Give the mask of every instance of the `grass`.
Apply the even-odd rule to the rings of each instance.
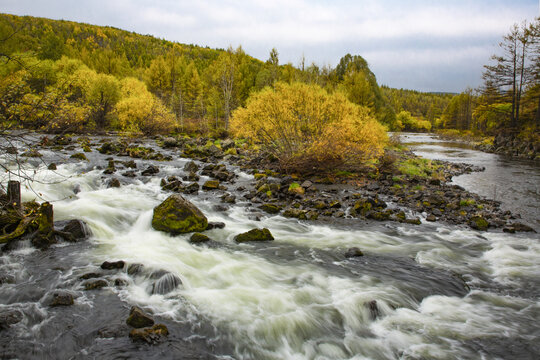
[[[437,172],[441,166],[430,160],[421,158],[410,158],[402,161],[398,164],[398,169],[402,174],[411,177],[415,177],[413,176],[424,178],[433,177]]]

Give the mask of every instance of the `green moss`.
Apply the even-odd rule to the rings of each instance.
[[[237,155],[238,153],[237,154],[237,149],[235,148],[231,148],[227,149],[224,153],[226,155]]]
[[[432,176],[442,166],[433,161],[428,159],[418,158],[410,158],[402,161],[398,164],[398,169],[403,175],[410,176],[415,176],[423,178],[427,178]]]
[[[262,228],[264,229],[253,229],[249,231],[235,236],[234,240],[239,243],[254,241],[271,241],[275,239],[267,228]]]
[[[191,203],[179,195],[173,194],[162,203],[155,208],[152,221],[152,227],[157,230],[175,234],[204,231],[207,228],[208,224],[207,218]]]
[[[70,158],[81,160],[87,161],[87,158],[84,153],[76,153],[72,155],[71,154]]]
[[[484,231],[488,229],[489,223],[481,216],[474,216],[470,218],[469,224],[472,228],[477,230]]]
[[[295,194],[304,195],[305,191],[298,183],[294,182],[292,183],[291,183],[288,189],[288,192],[291,193]]]
[[[260,209],[270,214],[276,214],[280,212],[282,208],[283,207],[273,204],[271,204],[267,203],[260,206]]]
[[[214,190],[219,189],[220,182],[217,180],[209,180],[205,182],[202,187],[203,190]]]
[[[462,207],[474,205],[476,204],[476,201],[473,199],[461,199],[459,205]]]
[[[255,179],[258,180],[264,178],[268,177],[267,176],[266,174],[262,173],[255,173],[254,176]]]

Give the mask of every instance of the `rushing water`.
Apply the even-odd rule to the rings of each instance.
[[[45,199],[54,200],[55,220],[77,218],[87,222],[93,233],[91,240],[81,244],[58,245],[45,252],[24,248],[0,256],[0,274],[8,274],[14,278],[0,285],[0,310],[19,310],[23,315],[23,320],[2,331],[0,358],[212,358],[211,354],[226,359],[535,359],[540,352],[540,244],[538,234],[483,233],[438,223],[419,226],[399,224],[364,224],[352,219],[333,223],[312,223],[254,212],[247,202],[240,201],[224,212],[214,209],[220,198],[209,192],[187,197],[213,221],[223,221],[227,227],[206,232],[214,241],[208,245],[193,245],[188,242],[189,234],[175,237],[153,230],[150,226],[153,208],[169,195],[160,189],[160,179],[170,175],[181,176],[187,159],[158,163],[160,173],[152,177],[124,178],[116,174],[123,183],[122,188],[107,188],[103,170],[107,165],[107,156],[93,152],[88,154],[90,162],[80,162],[52,152],[44,152],[45,160],[57,158],[58,171],[47,171],[39,161],[33,161],[39,182],[24,190],[24,200],[31,200],[39,194]],[[143,264],[146,269],[166,270],[182,279],[182,286],[165,295],[151,294],[151,279],[147,276],[129,276],[123,271],[117,275],[128,283],[126,287],[84,292],[76,278],[105,261],[118,260]],[[129,305],[139,305],[167,324],[172,331],[167,342],[154,346],[132,344],[126,336],[97,336],[96,332],[105,325],[124,323]],[[268,227],[276,239],[273,243],[236,245],[233,236],[256,227]],[[51,292],[60,287],[76,294],[75,306],[59,309],[46,306]],[[361,248],[366,256],[347,260],[342,254],[352,245]],[[235,169],[238,184],[245,183],[252,176]],[[449,157],[444,144],[441,151],[428,151],[431,157]],[[483,191],[481,187],[468,182],[470,190]],[[137,160],[139,171],[149,163]],[[506,185],[498,184],[500,195]],[[428,152],[424,146],[415,150]],[[186,347],[196,353],[192,357]]]

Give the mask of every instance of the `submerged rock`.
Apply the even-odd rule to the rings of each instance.
[[[83,240],[87,238],[91,235],[91,231],[85,222],[77,219],[74,219],[67,222],[65,226],[63,227],[62,232],[71,234],[71,238],[66,240],[70,241],[74,241]]]
[[[121,269],[125,266],[125,262],[122,260],[118,260],[120,261],[110,262],[106,261],[101,264],[101,268],[107,270]]]
[[[129,337],[135,342],[145,342],[149,344],[156,344],[163,340],[163,337],[168,336],[169,332],[166,326],[162,324],[157,324],[153,326],[140,329],[134,329],[130,332]]]
[[[132,276],[140,274],[143,270],[144,269],[144,265],[139,263],[133,263],[128,266],[127,271],[128,275]]]
[[[239,234],[234,237],[234,240],[239,243],[253,241],[271,241],[275,239],[267,228],[262,228],[264,229],[253,229],[247,232]]]
[[[171,273],[167,272],[157,280],[157,281],[153,283],[150,292],[152,294],[158,294],[163,295],[168,293],[172,291],[182,284],[181,278]]]
[[[148,315],[140,308],[136,306],[133,306],[130,311],[129,317],[127,318],[126,323],[130,326],[137,328],[141,328],[148,327],[154,325],[154,320]]]
[[[166,232],[173,234],[177,234],[193,232],[198,232],[206,230],[208,223],[206,216],[194,205],[180,195],[176,194],[170,196],[162,203],[155,208],[153,213],[152,226],[155,230]]]
[[[104,287],[107,287],[108,285],[107,281],[106,281],[102,279],[97,279],[99,280],[92,280],[85,283],[84,282],[84,286],[85,290],[95,290],[100,289]]]
[[[73,295],[67,292],[63,291],[59,292],[54,293],[51,301],[50,304],[51,307],[64,306],[69,306],[74,304],[74,300]]]
[[[346,258],[359,257],[364,256],[364,253],[357,247],[352,247],[348,249],[347,250],[344,255],[345,255]]]

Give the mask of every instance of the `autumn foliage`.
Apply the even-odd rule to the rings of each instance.
[[[249,98],[245,107],[239,108],[234,112],[231,121],[231,129],[235,135],[250,138],[261,143],[264,149],[278,158],[283,170],[308,172],[333,169],[339,167],[353,168],[362,165],[365,161],[378,157],[382,154],[387,138],[385,130],[369,113],[368,108],[353,104],[340,92],[330,94],[317,85],[311,85],[300,83],[277,83],[274,88],[267,87]]]

